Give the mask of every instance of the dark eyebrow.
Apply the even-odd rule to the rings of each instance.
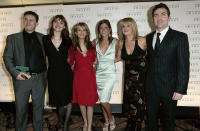
[[[167,14],[167,12],[163,12],[160,14]]]

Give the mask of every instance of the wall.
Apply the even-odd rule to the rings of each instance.
[[[113,30],[113,35],[117,38],[116,24],[121,18],[128,17],[133,17],[136,21],[138,25],[140,35],[144,36],[152,31],[153,27],[151,27],[151,20],[149,16],[150,10],[152,6],[159,2],[138,2],[136,3],[131,2],[127,3],[118,3],[96,4],[61,5],[41,6],[33,6],[13,8],[0,8],[0,51],[1,55],[0,60],[1,63],[0,68],[0,101],[14,101],[12,85],[10,77],[5,69],[2,59],[2,55],[5,45],[5,40],[7,35],[13,33],[21,31],[21,17],[24,11],[28,10],[32,10],[37,12],[40,16],[39,25],[36,30],[45,34],[47,30],[49,21],[52,16],[59,14],[63,14],[66,18],[69,25],[69,30],[76,23],[80,21],[86,22],[89,26],[91,33],[92,33],[91,38],[94,39],[95,37],[95,28],[97,21],[105,18],[110,20]],[[175,2],[164,2],[170,7],[172,20],[171,18],[170,26],[174,29],[176,29],[187,33],[189,38],[190,46],[190,77],[188,89],[188,94],[180,101],[177,103],[181,106],[200,106],[200,67],[200,13],[200,1],[177,1]],[[122,101],[122,69],[122,63],[117,63],[118,73],[118,78],[114,89],[112,94],[111,103],[120,104]]]

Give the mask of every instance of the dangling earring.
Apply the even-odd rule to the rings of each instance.
[[[100,40],[101,36],[99,33],[99,38]]]

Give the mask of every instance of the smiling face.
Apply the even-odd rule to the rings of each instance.
[[[85,39],[87,35],[87,31],[85,27],[81,26],[78,26],[76,33],[77,37],[80,39]]]
[[[26,32],[30,33],[34,32],[37,25],[38,25],[38,21],[37,23],[36,20],[35,16],[31,15],[32,14],[28,14],[24,16],[23,21],[24,28]]]
[[[160,31],[164,30],[167,26],[168,28],[168,24],[171,18],[170,17],[168,14],[167,10],[164,8],[159,8],[157,9],[156,9],[153,15],[153,21],[157,30]]]
[[[133,28],[131,24],[132,23],[123,23],[122,27],[122,31],[123,35],[127,36],[128,35],[132,34],[133,32]]]
[[[99,32],[102,37],[108,37],[111,31],[111,30],[106,23],[104,23],[100,25]]]
[[[53,27],[54,31],[59,32],[61,32],[65,27],[65,23],[60,19],[58,18],[54,20],[53,23]]]

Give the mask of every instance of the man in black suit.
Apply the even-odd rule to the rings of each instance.
[[[158,131],[158,112],[161,104],[163,108],[164,118],[164,124],[163,131],[174,131],[175,123],[175,112],[177,104],[177,100],[182,99],[183,95],[186,94],[188,84],[189,76],[189,47],[188,38],[186,34],[182,32],[177,31],[170,28],[168,24],[170,20],[170,11],[166,4],[160,3],[153,8],[152,13],[153,21],[157,31],[155,31],[146,36],[147,44],[147,50],[149,61],[147,70],[146,87],[147,112],[148,118],[148,131]]]
[[[37,14],[31,11],[26,11],[23,16],[23,20],[24,30],[21,32],[9,35],[6,41],[6,45],[3,56],[4,62],[7,69],[10,74],[11,74],[13,82],[15,96],[16,114],[16,131],[26,131],[27,122],[28,118],[28,108],[29,98],[31,94],[33,109],[33,125],[35,131],[42,131],[42,116],[44,104],[44,100],[46,83],[45,73],[46,69],[45,60],[45,55],[44,48],[42,43],[42,39],[43,35],[41,33],[35,32],[35,28],[37,27],[39,18]],[[24,70],[22,69],[26,68],[25,72],[20,70],[20,69]],[[27,68],[30,71],[26,72]]]

